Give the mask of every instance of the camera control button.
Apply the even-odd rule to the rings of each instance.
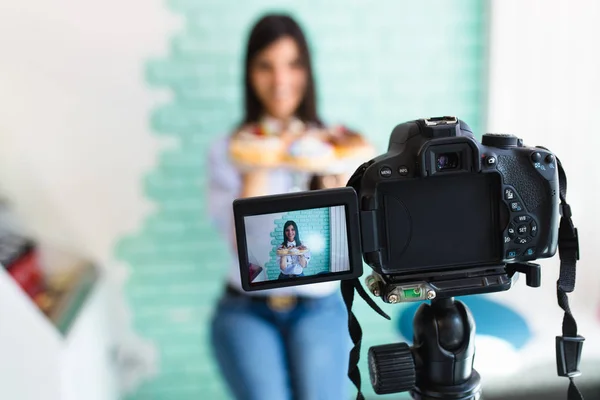
[[[387,167],[385,166],[381,168],[379,172],[382,177],[386,178],[391,177],[392,173],[392,171],[390,167]]]
[[[527,215],[520,215],[514,218],[514,222],[521,223],[525,222],[529,222],[531,219],[531,217]]]
[[[512,259],[518,256],[520,252],[520,250],[518,249],[509,249],[506,253],[506,258],[508,259]]]
[[[519,212],[523,211],[523,208],[520,202],[516,201],[509,203],[510,210],[514,212]]]
[[[489,166],[493,166],[496,165],[496,157],[492,156],[489,156],[485,158],[485,164]]]
[[[531,154],[531,158],[533,162],[540,162],[542,158],[541,154],[539,152],[535,152]]]
[[[519,244],[524,244],[528,243],[533,239],[529,236],[525,237],[519,237],[514,240],[514,243]]]
[[[515,195],[514,190],[510,188],[506,188],[504,191],[504,196],[505,200],[513,200],[515,199]]]
[[[508,229],[508,234],[511,239],[515,237],[516,235],[516,230],[514,225],[512,224],[511,223]]]
[[[534,256],[536,251],[535,247],[529,247],[531,248],[527,248],[523,254],[523,255],[528,257],[533,256]]]
[[[529,226],[526,224],[522,224],[517,227],[517,231],[519,236],[525,236],[528,234],[529,230]]]
[[[545,158],[545,162],[549,164],[553,163],[555,159],[554,155],[550,154],[548,154]]]
[[[402,176],[406,176],[408,173],[409,172],[408,167],[403,165],[398,168],[398,173]]]
[[[534,237],[537,235],[537,231],[538,229],[537,225],[535,221],[532,221],[530,224],[529,228],[530,232],[530,235]]]

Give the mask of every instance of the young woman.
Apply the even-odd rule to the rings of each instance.
[[[285,255],[277,257],[276,261],[279,266],[281,271],[278,279],[286,279],[304,276],[304,268],[306,268],[311,257],[310,251],[307,247],[303,245],[300,239],[300,234],[297,225],[294,221],[288,221],[284,224],[283,231],[283,242],[278,246],[277,250],[292,248],[302,250],[302,253]]]
[[[347,314],[339,289],[339,282],[330,282],[247,293],[242,290],[238,263],[236,258],[231,265],[226,287],[213,315],[211,329],[211,341],[215,358],[229,388],[236,399],[255,400],[289,400],[348,399],[350,381],[347,377],[349,351],[351,346],[347,325]],[[293,19],[284,15],[268,15],[259,20],[251,31],[247,46],[245,64],[245,116],[239,130],[261,128],[269,131],[271,135],[283,135],[299,126],[323,126],[317,114],[315,90],[309,51],[303,32]],[[209,213],[228,239],[235,255],[235,240],[231,204],[235,198],[269,194],[285,193],[297,189],[299,181],[303,181],[305,190],[311,176],[297,176],[284,169],[266,169],[250,172],[240,172],[228,159],[229,137],[212,146],[209,156]]]

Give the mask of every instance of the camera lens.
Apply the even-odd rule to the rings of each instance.
[[[441,153],[437,155],[436,162],[436,166],[438,171],[457,169],[459,166],[459,160],[460,160],[458,152],[452,152],[450,153]]]

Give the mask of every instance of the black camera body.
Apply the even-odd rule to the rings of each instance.
[[[397,125],[390,136],[388,152],[362,165],[350,180],[358,195],[361,225],[362,249],[364,259],[386,284],[402,285],[398,301],[409,300],[408,296],[427,298],[426,291],[435,290],[429,297],[445,292],[449,295],[473,294],[507,290],[511,285],[509,265],[553,256],[557,249],[559,213],[559,182],[555,156],[549,150],[523,146],[522,140],[512,135],[486,133],[479,144],[467,124],[451,116],[411,121]]]

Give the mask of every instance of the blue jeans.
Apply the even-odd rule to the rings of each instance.
[[[347,375],[349,354],[351,343],[347,325],[347,313],[340,292],[335,294],[298,303],[295,307],[285,312],[273,311],[266,303],[253,301],[246,296],[238,297],[225,296],[220,301],[212,320],[211,339],[215,358],[230,389],[237,400],[343,400],[349,398],[350,381]]]

